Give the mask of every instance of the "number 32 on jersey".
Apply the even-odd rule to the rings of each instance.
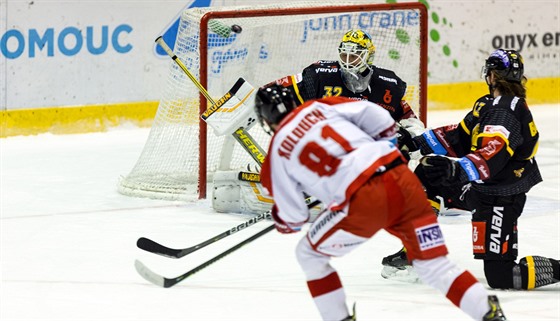
[[[324,86],[324,93],[323,98],[328,97],[336,96],[340,96],[342,93],[342,87],[338,86]]]

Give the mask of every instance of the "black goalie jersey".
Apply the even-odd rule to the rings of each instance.
[[[405,82],[398,77],[393,71],[371,66],[373,73],[367,89],[360,93],[355,93],[351,91],[344,85],[341,74],[341,69],[338,61],[333,61],[321,60],[305,68],[302,73],[278,79],[275,83],[290,88],[298,99],[300,104],[311,99],[316,99],[333,96],[341,96],[359,100],[367,100],[376,103],[389,111],[392,117],[396,121],[412,117],[416,117],[413,111],[403,98],[405,94],[407,86]]]

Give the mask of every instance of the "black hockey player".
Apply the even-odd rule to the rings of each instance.
[[[517,264],[518,246],[517,223],[526,202],[526,193],[542,180],[535,158],[538,145],[539,133],[525,99],[526,95],[523,60],[519,53],[513,50],[498,49],[492,53],[486,61],[482,72],[491,93],[478,99],[473,108],[459,124],[436,128],[416,137],[407,136],[403,141],[409,150],[420,150],[422,155],[437,154],[422,158],[415,172],[422,182],[433,207],[437,211],[439,204],[435,197],[440,196],[457,207],[472,211],[472,233],[474,258],[483,260],[486,279],[491,288],[510,289],[530,289],[558,282],[560,278],[559,261],[541,256],[524,256]],[[383,265],[403,268],[404,251],[384,259]]]
[[[419,134],[424,131],[424,125],[416,116],[407,102],[403,100],[407,87],[406,83],[396,75],[393,71],[377,67],[373,63],[375,51],[375,47],[369,34],[361,30],[353,29],[344,34],[338,49],[339,57],[338,61],[332,60],[320,60],[305,68],[302,73],[285,77],[277,80],[268,85],[275,83],[291,89],[299,104],[311,99],[316,99],[333,96],[341,96],[359,100],[366,100],[376,103],[389,111],[393,119],[399,122],[399,125]]]

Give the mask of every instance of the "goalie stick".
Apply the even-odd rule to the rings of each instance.
[[[164,40],[162,36],[160,36],[155,40],[164,50],[181,69],[188,77],[212,106],[208,108],[210,112],[205,112],[206,118],[203,117],[204,120],[217,109],[220,108],[223,103],[222,98],[217,102],[212,98],[208,92],[171,49]],[[263,149],[259,146],[251,135],[247,131],[244,127],[239,127],[232,135],[237,142],[242,146],[244,150],[248,152],[255,161],[260,165],[263,163],[265,153]]]
[[[187,278],[235,251],[247,244],[272,231],[275,227],[274,223],[264,229],[248,238],[225,251],[205,262],[183,274],[173,278],[167,278],[152,271],[139,260],[135,260],[135,267],[137,272],[146,280],[161,287],[168,288],[173,286]],[[320,203],[318,199],[306,205],[308,208],[312,208]],[[215,242],[220,239],[208,239],[210,242],[204,246]],[[233,232],[222,237],[223,238],[236,232]],[[265,217],[269,212],[261,214]],[[232,230],[237,228],[244,224],[242,224],[232,229]],[[250,225],[240,228],[243,229]],[[223,234],[229,231],[222,233]]]
[[[214,129],[218,135],[223,135],[226,133],[231,133],[231,135],[243,148],[259,166],[262,165],[266,156],[266,152],[247,131],[256,122],[256,118],[251,110],[241,111],[239,107],[243,105],[245,101],[250,100],[254,92],[254,88],[241,77],[226,94],[215,102],[207,91],[202,85],[190,72],[183,63],[160,36],[155,40],[184,72],[211,104],[211,106],[200,117]],[[234,114],[235,120],[232,124],[226,125],[217,121],[214,123],[210,122],[210,117],[223,107],[223,106],[229,102],[234,106],[228,108],[227,114]],[[314,202],[306,195],[306,201],[309,203]],[[234,99],[238,94],[243,98],[235,100]],[[242,126],[236,125],[243,122]]]

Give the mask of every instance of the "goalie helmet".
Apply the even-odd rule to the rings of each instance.
[[[346,87],[354,93],[361,93],[367,89],[372,75],[369,66],[373,64],[375,49],[370,35],[361,30],[353,29],[344,34],[338,49],[339,56],[338,60],[341,67],[341,77]]]
[[[368,66],[373,64],[373,59],[375,51],[375,47],[373,44],[371,36],[367,33],[358,29],[353,29],[346,32],[342,38],[341,42],[338,49],[339,57],[339,61],[342,68],[350,71],[363,72]]]
[[[255,112],[261,125],[267,133],[272,134],[269,125],[281,123],[279,122],[297,106],[293,95],[290,89],[282,86],[274,84],[268,87],[261,87],[257,92],[255,99]]]
[[[498,76],[509,82],[521,83],[524,73],[523,57],[516,51],[512,50],[496,49],[486,60],[482,72],[482,76],[485,78],[489,76],[490,71],[494,71]]]

